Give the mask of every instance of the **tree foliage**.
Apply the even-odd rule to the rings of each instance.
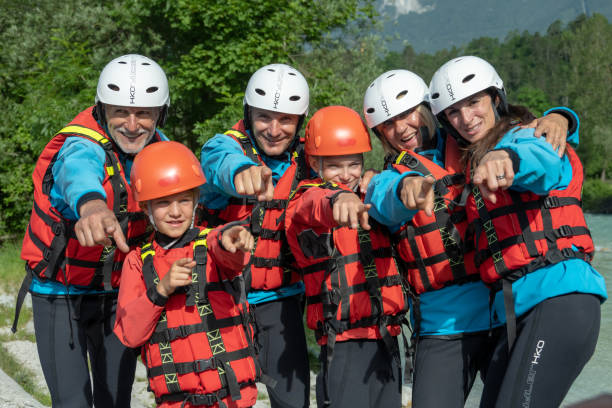
[[[30,212],[32,187],[30,176],[38,154],[55,133],[81,110],[93,103],[98,75],[103,66],[114,57],[127,53],[142,53],[158,61],[168,74],[171,90],[170,118],[164,130],[171,138],[186,143],[195,151],[210,137],[234,124],[242,115],[243,88],[253,71],[267,63],[284,62],[294,66],[304,73],[311,87],[311,114],[319,108],[331,104],[343,104],[361,112],[363,94],[371,81],[387,69],[403,68],[412,70],[427,80],[440,65],[455,56],[473,54],[481,56],[495,65],[504,80],[510,101],[527,105],[538,114],[550,106],[565,105],[575,109],[581,118],[581,141],[579,150],[588,176],[605,180],[612,169],[610,140],[612,136],[606,115],[608,97],[612,92],[612,26],[603,16],[581,17],[565,26],[559,22],[553,23],[545,34],[513,33],[504,40],[481,37],[460,48],[455,47],[430,54],[416,52],[409,45],[400,53],[387,52],[384,42],[377,33],[373,1],[345,0],[263,0],[248,2],[236,0],[112,0],[104,2],[65,1],[0,0],[0,43],[0,103],[3,119],[0,123],[0,148],[4,154],[0,167],[0,239],[22,235]],[[366,157],[366,165],[380,168],[383,153],[375,137],[374,150]]]

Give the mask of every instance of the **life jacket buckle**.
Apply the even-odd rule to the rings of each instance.
[[[53,233],[57,236],[64,235],[65,229],[63,224],[59,222],[57,222],[52,225],[52,229]]]
[[[549,209],[552,208],[556,208],[561,206],[560,202],[559,197],[555,196],[547,196],[544,200],[544,207]]]
[[[557,238],[567,237],[572,235],[572,228],[568,225],[563,225],[557,229]]]

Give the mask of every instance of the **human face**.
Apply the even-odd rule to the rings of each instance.
[[[398,151],[407,150],[413,150],[422,144],[419,128],[426,125],[421,116],[414,108],[397,115],[379,124],[376,128],[393,148]]]
[[[294,139],[300,117],[299,115],[276,112],[251,107],[250,113],[254,137],[258,145],[267,156],[276,156],[280,155],[286,151]]]
[[[149,108],[137,107],[130,107],[110,105],[105,105],[106,120],[108,129],[110,135],[122,151],[128,154],[135,154],[141,151],[154,134],[156,125],[160,110],[158,107]]]
[[[333,182],[337,184],[343,184],[354,190],[360,181],[363,169],[363,154],[351,154],[353,155],[329,156],[318,156],[314,157],[310,156],[310,164],[324,180]]]
[[[496,119],[491,97],[488,93],[483,91],[462,100],[452,105],[444,110],[444,114],[451,125],[462,137],[470,143],[474,143],[480,140],[486,135],[488,131],[494,127]]]
[[[151,200],[150,205],[146,212],[150,211],[157,230],[158,231],[172,238],[178,238],[191,226],[194,208],[195,198],[193,189],[187,191]]]

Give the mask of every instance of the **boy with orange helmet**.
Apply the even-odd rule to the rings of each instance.
[[[147,367],[150,388],[154,392],[157,404],[162,407],[222,406],[235,407],[251,407],[256,401],[257,390],[255,384],[259,370],[255,362],[252,335],[241,271],[246,263],[253,245],[253,237],[244,227],[235,223],[218,227],[213,230],[193,227],[194,208],[198,200],[199,190],[205,179],[198,160],[186,146],[176,142],[159,142],[146,147],[135,158],[131,173],[134,195],[156,231],[152,241],[129,253],[124,264],[114,332],[127,347],[140,347],[143,362]]]
[[[305,282],[308,327],[314,331],[321,350],[322,369],[317,379],[317,401],[319,406],[343,407],[348,406],[373,407],[401,405],[401,377],[397,339],[408,304],[401,277],[393,258],[388,233],[368,220],[368,205],[364,205],[360,196],[355,193],[362,175],[363,165],[363,153],[371,150],[369,133],[358,113],[348,107],[330,106],[316,112],[308,123],[305,134],[305,149],[309,165],[318,174],[318,178],[301,181],[288,206],[286,217],[286,235]]]

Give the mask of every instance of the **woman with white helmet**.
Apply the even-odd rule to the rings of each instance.
[[[200,201],[207,210],[201,211],[201,224],[211,226],[251,217],[251,230],[257,241],[250,263],[244,271],[248,287],[248,299],[255,317],[255,333],[263,372],[276,381],[276,386],[268,388],[272,407],[304,407],[309,405],[309,381],[310,377],[307,348],[302,320],[302,301],[304,286],[294,266],[284,234],[283,214],[290,194],[303,167],[298,168],[299,161],[295,158],[299,142],[298,132],[308,111],[309,97],[308,85],[302,74],[294,68],[284,64],[271,64],[258,69],[251,77],[246,87],[244,101],[244,117],[229,130],[208,140],[202,148],[201,162],[206,178]]]
[[[108,63],[100,74],[94,106],[85,109],[51,139],[39,157],[33,174],[34,186],[34,208],[22,249],[22,257],[26,262],[27,275],[18,298],[17,315],[26,289],[32,294],[34,325],[39,357],[53,406],[72,407],[129,407],[136,362],[135,352],[121,344],[112,332],[123,261],[128,250],[135,248],[148,234],[145,216],[131,194],[129,172],[134,156],[148,144],[167,139],[156,127],[162,124],[170,101],[167,78],[160,66],[144,55],[128,54],[117,58]]]
[[[380,139],[388,155],[387,166],[389,170],[374,177],[368,188],[367,202],[373,205],[370,214],[376,219],[389,227],[397,238],[400,261],[404,266],[410,286],[416,296],[411,310],[415,338],[413,344],[416,353],[414,357],[413,405],[417,407],[430,406],[463,407],[478,372],[484,373],[489,362],[490,350],[489,328],[503,324],[489,317],[488,298],[489,291],[479,279],[473,264],[473,254],[465,248],[463,242],[466,232],[465,216],[460,207],[450,203],[459,200],[464,187],[461,171],[459,142],[439,129],[429,106],[429,88],[419,76],[407,70],[393,70],[380,75],[367,89],[364,99],[364,112],[368,125]],[[539,121],[540,130],[563,127],[565,119],[552,115]],[[422,195],[428,195],[438,203],[434,208],[433,201],[424,201]],[[428,175],[427,179],[414,175]]]
[[[589,264],[594,248],[581,208],[582,166],[574,150],[570,147],[561,155],[549,144],[533,136],[533,129],[518,126],[532,120],[533,116],[526,108],[507,104],[502,80],[489,63],[477,57],[467,56],[450,60],[434,74],[430,86],[430,98],[433,111],[447,130],[467,145],[465,171],[470,192],[466,205],[467,220],[473,229],[474,262],[482,280],[490,287],[492,296],[491,317],[500,319],[507,326],[498,336],[487,372],[481,406],[511,407],[516,406],[559,407],[571,385],[595,350],[600,324],[600,303],[607,298],[604,280]]]

